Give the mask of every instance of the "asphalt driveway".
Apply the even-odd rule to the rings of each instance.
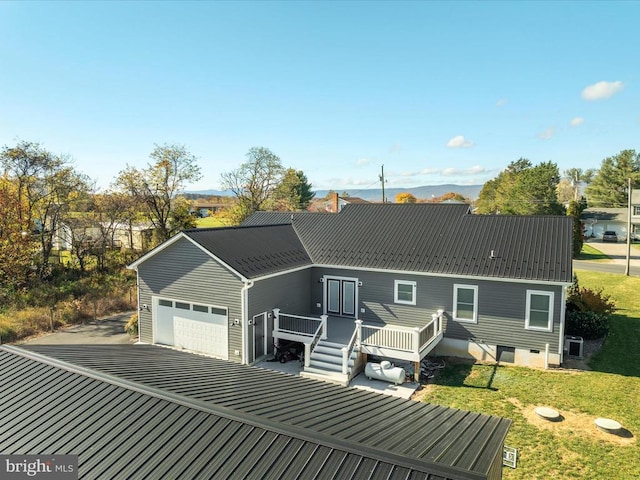
[[[127,312],[94,321],[89,321],[85,324],[72,326],[64,329],[22,342],[20,344],[36,345],[73,344],[132,344],[135,340],[124,331],[124,327],[133,312]]]

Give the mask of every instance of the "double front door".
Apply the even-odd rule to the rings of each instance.
[[[354,278],[325,277],[325,299],[326,313],[329,315],[352,317],[356,317],[357,293],[358,280]]]

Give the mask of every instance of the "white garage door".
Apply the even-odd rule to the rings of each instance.
[[[224,359],[228,359],[228,317],[226,309],[209,305],[195,304],[164,299],[156,299],[155,303],[154,324],[154,343],[174,346],[195,352],[203,353]]]

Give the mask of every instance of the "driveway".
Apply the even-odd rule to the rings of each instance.
[[[133,312],[126,312],[124,313],[85,323],[85,324],[72,326],[67,328],[22,342],[19,344],[34,345],[75,344],[132,344],[135,340],[124,331],[124,327]]]

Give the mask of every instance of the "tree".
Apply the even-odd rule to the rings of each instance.
[[[21,141],[14,147],[4,147],[0,153],[0,160],[8,178],[16,182],[18,202],[25,205],[25,209],[21,211],[19,221],[22,231],[35,233],[40,243],[39,261],[37,267],[40,279],[48,274],[49,260],[56,238],[68,213],[68,207],[74,196],[91,188],[88,177],[74,170],[67,158],[51,154],[37,143]]]
[[[640,182],[640,155],[634,150],[624,150],[614,156],[606,158],[602,161],[601,166],[588,186],[586,191],[589,207],[627,207],[628,197],[627,187],[629,177],[634,184]]]
[[[395,198],[395,203],[416,203],[417,201],[416,197],[412,194],[407,192],[402,192],[404,193],[398,193]]]
[[[6,297],[8,293],[27,283],[33,256],[36,251],[30,232],[23,230],[20,219],[26,215],[24,203],[19,201],[18,188],[17,184],[4,177],[0,177],[0,289],[0,298]]]
[[[512,163],[494,179],[486,183],[480,193],[477,205],[479,213],[489,214],[494,213],[522,215],[564,214],[564,209],[557,199],[557,187],[559,180],[558,166],[551,162],[544,162],[534,167],[529,160],[522,158]]]
[[[181,145],[156,145],[150,156],[152,160],[145,169],[141,170],[128,166],[125,170],[121,171],[116,181],[116,188],[123,193],[127,193],[136,199],[146,217],[153,225],[156,242],[160,243],[168,239],[180,230],[184,225],[183,212],[176,216],[176,198],[188,183],[198,181],[201,177],[201,170],[197,163],[197,159]]]
[[[595,169],[588,169],[584,171],[579,168],[571,168],[564,171],[565,177],[567,177],[572,189],[573,193],[572,200],[578,201],[579,199],[580,183],[587,183],[591,182],[595,173]]]
[[[573,200],[570,201],[567,208],[567,215],[572,217],[573,221],[573,258],[576,258],[580,255],[584,241],[584,231],[582,222],[580,218],[582,213],[587,206],[583,198],[580,202]]]
[[[275,188],[272,195],[266,205],[271,209],[275,211],[302,211],[307,209],[315,196],[312,187],[303,171],[289,168],[284,173],[280,182]]]
[[[235,222],[239,223],[256,211],[264,210],[269,198],[280,183],[284,172],[280,158],[265,147],[252,147],[246,155],[247,159],[238,169],[222,173],[221,178],[222,189],[230,189],[237,198],[238,202],[233,208]]]

